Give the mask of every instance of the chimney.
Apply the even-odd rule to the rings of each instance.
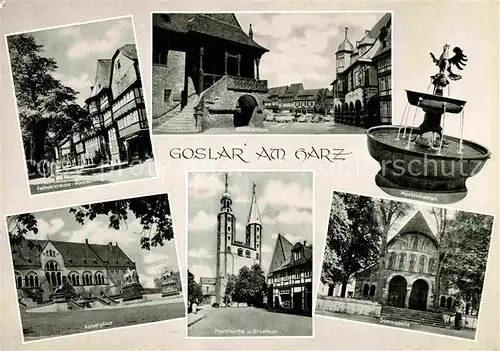
[[[85,240],[86,245],[87,244],[89,244],[88,239],[87,237]]]
[[[307,241],[303,240],[305,241],[303,243],[304,247],[307,246]]]
[[[248,33],[250,38],[253,39],[253,35],[252,24],[250,24],[249,27],[249,33]]]
[[[370,30],[365,30],[365,36],[368,37],[369,37],[370,33]]]
[[[112,245],[113,246],[112,242],[109,242],[108,244],[108,248],[111,249],[112,249]]]

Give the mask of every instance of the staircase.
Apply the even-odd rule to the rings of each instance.
[[[195,111],[194,107],[197,105],[199,98],[191,98],[183,109],[180,113],[161,124],[155,128],[155,132],[176,134],[177,133],[196,133],[200,131],[196,126],[195,118],[194,115]]]
[[[442,313],[436,312],[413,310],[404,308],[400,308],[389,306],[382,306],[381,314],[380,319],[403,321],[417,324],[435,327],[446,328]]]

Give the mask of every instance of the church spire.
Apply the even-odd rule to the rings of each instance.
[[[257,203],[256,198],[256,193],[255,191],[256,185],[254,182],[253,187],[253,192],[252,197],[249,214],[248,218],[247,225],[252,224],[256,224],[261,225],[261,221],[260,214]]]

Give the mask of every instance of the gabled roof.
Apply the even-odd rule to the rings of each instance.
[[[298,100],[310,100],[313,99],[314,101],[321,90],[322,89],[304,89],[300,91],[297,94],[295,99]]]
[[[291,251],[293,247],[293,244],[280,234],[278,234],[275,245],[271,262],[268,273],[271,274],[283,264],[287,259],[291,257]]]
[[[428,237],[430,239],[437,245],[437,240],[429,225],[420,210],[398,231],[398,233],[388,242],[392,242],[395,238],[405,234],[414,233],[418,233]]]
[[[87,267],[120,266],[135,266],[134,262],[116,245],[109,244],[105,245],[47,240],[41,240],[25,239],[22,244],[12,248],[12,252],[14,267],[29,266],[41,267],[40,254],[50,242],[61,255],[65,266],[68,267],[79,267],[83,266]],[[29,241],[34,245],[33,249],[29,249]]]
[[[137,60],[138,58],[136,47],[136,45],[134,44],[125,44],[116,51],[123,53],[122,54],[124,55],[132,60]]]
[[[153,14],[153,26],[164,29],[181,33],[187,33],[191,32],[204,34],[210,36],[234,42],[255,48],[262,52],[270,51],[260,45],[251,38],[241,27],[234,14],[230,13],[178,13],[158,14]]]
[[[283,95],[284,98],[292,98],[301,90],[303,90],[303,86],[302,83],[293,83],[288,87],[286,91]]]
[[[90,96],[87,100],[93,97],[98,95],[104,88],[109,88],[110,84],[111,73],[111,69],[112,59],[98,59],[97,62],[96,73],[94,82],[94,86],[92,87]]]
[[[200,277],[200,284],[209,285],[216,285],[216,278],[208,277]]]
[[[309,262],[312,262],[312,246],[307,246],[306,243],[297,242],[292,248],[289,255],[282,264],[275,268],[271,273],[287,269],[288,268],[303,265]],[[300,258],[297,261],[292,254],[292,252],[301,252]]]
[[[269,88],[268,95],[269,98],[274,97],[282,97],[285,92],[287,91],[288,87],[289,86],[277,86],[279,87],[275,87]]]

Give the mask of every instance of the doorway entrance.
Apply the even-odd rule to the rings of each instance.
[[[401,276],[396,276],[391,279],[389,286],[389,292],[387,302],[387,304],[391,306],[403,308],[405,307],[406,291],[407,283],[405,278]]]
[[[422,279],[418,279],[413,283],[409,301],[409,308],[417,310],[425,310],[427,306],[427,300],[429,287],[426,281]]]

